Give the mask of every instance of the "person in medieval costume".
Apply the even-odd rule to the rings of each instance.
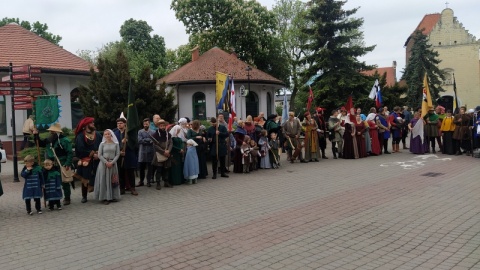
[[[338,110],[332,110],[331,116],[330,116],[328,120],[329,138],[332,144],[332,151],[334,159],[337,159],[337,152],[339,158],[342,158],[343,152],[343,133],[344,129],[341,125],[341,121],[338,117]]]
[[[462,153],[460,148],[462,148],[466,151],[467,155],[471,155],[468,151],[470,148],[471,133],[469,128],[472,121],[470,115],[466,113],[466,107],[462,106],[459,111],[459,113],[455,115],[454,120],[455,128],[453,136],[453,139],[456,140],[456,155],[461,155]]]
[[[199,146],[198,145],[194,140],[190,139],[186,141],[187,148],[183,170],[184,180],[185,178],[187,184],[196,184],[197,182],[198,177],[199,173],[199,162],[198,157],[196,151],[196,146]]]
[[[87,203],[87,193],[93,191],[96,171],[99,162],[98,151],[99,146],[102,140],[102,136],[96,129],[94,123],[94,118],[90,117],[84,117],[77,125],[75,132],[75,155],[78,160],[75,178],[81,180],[82,184],[82,203]]]
[[[310,112],[306,112],[304,115],[304,120],[302,125],[305,129],[305,137],[304,141],[305,145],[305,158],[307,161],[314,162],[312,161],[318,162],[321,157],[320,150],[318,144],[318,136],[317,132],[318,128],[316,121],[312,118]]]
[[[122,117],[117,119],[117,130],[113,131],[120,145],[120,157],[117,163],[119,172],[120,193],[124,195],[127,188],[130,191],[132,195],[136,196],[139,194],[135,189],[135,170],[137,166],[137,158],[135,150],[131,148],[127,142],[128,138],[127,135],[126,118]]]
[[[153,170],[152,163],[154,155],[154,151],[153,142],[151,138],[152,131],[150,129],[150,121],[148,117],[143,120],[143,126],[144,128],[138,131],[138,136],[139,152],[138,159],[140,175],[140,182],[135,186],[139,187],[145,185],[144,181],[146,176],[147,182],[147,186],[151,188],[151,183],[153,183]],[[147,170],[147,174],[145,176],[145,170]]]
[[[438,125],[439,121],[439,117],[434,111],[433,106],[429,106],[428,110],[429,110],[427,114],[422,118],[425,122],[425,134],[426,140],[425,144],[426,148],[428,154],[429,153],[431,152],[435,154],[436,153],[435,144],[436,141],[439,136],[439,127]],[[431,145],[431,150],[430,152],[429,142]]]
[[[63,197],[61,183],[62,183],[61,176],[58,169],[54,168],[54,161],[47,159],[44,162],[44,167],[42,172],[45,185],[44,192],[45,200],[48,201],[49,210],[51,211],[53,210],[56,205],[58,210],[62,210],[61,204],[61,200]]]
[[[63,132],[59,123],[55,123],[47,129],[50,133],[49,137],[45,139],[40,139],[38,132],[38,130],[34,130],[34,139],[40,147],[45,147],[45,155],[46,159],[57,161],[56,156],[61,164],[57,164],[56,168],[60,171],[60,166],[64,166],[66,170],[71,170],[72,168],[73,153],[71,141],[67,137],[63,135]],[[64,197],[63,204],[68,206],[71,202],[71,184],[73,188],[73,182],[69,183],[62,182],[62,186]]]
[[[170,131],[172,138],[173,146],[171,154],[172,154],[172,165],[170,169],[170,183],[173,185],[179,185],[183,184],[184,180],[183,171],[184,156],[186,151],[186,145],[188,128],[187,127],[187,118],[180,118],[177,125],[174,126]]]
[[[288,116],[289,116],[288,120],[283,123],[283,130],[288,148],[287,154],[289,159],[291,163],[294,163],[293,153],[292,152],[296,150],[300,150],[298,157],[301,163],[308,163],[303,158],[301,150],[301,143],[299,139],[301,130],[301,124],[299,120],[294,117],[294,112],[289,112]]]
[[[112,130],[108,129],[104,131],[104,135],[98,151],[99,160],[100,160],[97,170],[95,182],[94,195],[95,199],[101,201],[107,206],[110,202],[116,202],[121,198],[119,183],[119,171],[117,162],[120,156],[120,147],[117,138]]]
[[[327,127],[328,123],[325,121],[324,114],[325,109],[321,108],[317,108],[315,116],[313,118],[317,124],[318,128],[317,130],[318,136],[319,147],[321,151],[322,155],[322,159],[327,159],[329,158],[325,155],[325,151],[327,143],[326,141],[328,133],[328,129]]]
[[[227,154],[227,144],[226,140],[229,136],[229,134],[226,127],[220,124],[218,124],[216,118],[212,117],[210,120],[211,126],[207,130],[206,135],[210,148],[210,155],[212,159],[212,168],[213,174],[212,179],[216,179],[217,175],[218,163],[220,163],[220,169],[221,177],[227,178],[229,177],[226,173],[225,161],[225,157]]]
[[[440,131],[442,135],[443,144],[442,151],[443,154],[454,155],[455,153],[455,143],[453,139],[453,134],[455,129],[454,118],[452,115],[452,111],[451,110],[447,110],[446,116],[442,119],[441,128],[440,126]]]
[[[157,123],[157,128],[151,136],[154,144],[155,154],[152,163],[154,169],[156,184],[156,189],[161,191],[161,180],[164,180],[164,187],[173,187],[170,183],[169,179],[169,175],[171,164],[171,153],[173,146],[172,137],[170,133],[166,131],[167,122],[163,120],[159,120]]]

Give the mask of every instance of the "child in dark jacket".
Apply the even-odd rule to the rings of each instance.
[[[60,173],[58,167],[55,167],[52,160],[46,159],[44,162],[43,176],[45,183],[45,200],[48,201],[49,210],[51,211],[54,210],[54,206],[56,205],[58,210],[62,210],[60,201],[63,197],[62,190],[62,182]]]
[[[21,175],[25,180],[23,191],[23,196],[22,196],[25,201],[27,213],[28,215],[32,215],[31,204],[31,199],[34,199],[36,209],[38,214],[42,214],[41,204],[40,200],[42,197],[42,189],[44,184],[44,180],[42,171],[42,167],[38,165],[35,161],[33,156],[28,155],[24,158],[25,166],[22,170]]]

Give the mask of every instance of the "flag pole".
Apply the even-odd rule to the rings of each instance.
[[[456,110],[459,110],[458,102],[457,91],[456,86],[456,82],[454,73],[452,73],[453,79],[453,87],[455,99],[455,102]]]

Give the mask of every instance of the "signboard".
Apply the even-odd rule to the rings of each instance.
[[[30,70],[31,75],[32,74],[36,74],[41,73],[41,68],[33,68],[33,66]]]
[[[23,80],[28,79],[30,78],[30,74],[28,73],[22,73],[20,74],[12,74],[13,81],[14,80]]]
[[[14,96],[13,100],[15,101],[13,102],[32,102],[33,98],[32,96]]]
[[[16,73],[23,72],[28,72],[29,66],[30,65],[23,65],[25,66],[20,66],[12,67],[12,72]]]
[[[14,95],[21,95],[28,96],[26,95],[35,96],[42,95],[43,93],[43,91],[41,90],[14,90]],[[11,93],[11,91],[9,90],[0,90],[0,95],[10,95]]]
[[[3,79],[0,81],[5,82],[9,82],[10,80],[10,76],[8,75],[1,78]]]
[[[13,83],[13,87],[18,88],[16,87],[33,88],[42,88],[43,86],[43,82],[39,82],[35,81],[37,82],[15,82]],[[11,87],[10,82],[1,82],[0,85],[0,87]]]
[[[31,103],[25,103],[21,104],[14,104],[14,110],[22,110],[31,109],[33,108],[33,104]]]

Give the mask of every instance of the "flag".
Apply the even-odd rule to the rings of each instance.
[[[372,87],[371,92],[370,90],[369,98],[373,100],[374,98],[375,100],[378,85],[379,85],[378,79],[376,79],[373,86]]]
[[[130,78],[130,81],[128,95],[127,118],[127,133],[128,139],[127,141],[128,145],[131,149],[135,149],[137,144],[138,138],[138,131],[137,129],[139,125],[138,113],[136,108],[134,95],[132,87],[132,82]]]
[[[313,92],[311,87],[309,84],[309,95],[307,101],[306,111],[309,112],[311,107],[312,101],[313,103],[314,97]]]
[[[453,108],[454,106],[453,110],[455,114],[459,112],[456,112],[457,108],[459,108],[458,103],[457,90],[455,78],[454,73],[453,76],[453,83],[454,97],[454,101]]]
[[[216,98],[215,102],[217,110],[220,109],[224,110],[224,106],[225,102],[228,97],[228,75],[220,72],[216,72]]]
[[[428,113],[429,107],[433,107],[432,101],[428,84],[428,80],[426,72],[425,74],[423,84],[422,104],[422,117]]]
[[[57,95],[44,95],[38,96],[34,103],[34,107],[35,123],[38,127],[43,126],[48,126],[56,122],[57,122],[61,112],[59,102],[60,102]]]
[[[377,89],[378,89],[376,93],[376,100],[375,98],[376,103],[376,107],[379,108],[382,106],[383,100],[382,98],[380,86],[378,86]]]
[[[422,119],[419,119],[416,123],[413,129],[412,130],[412,138],[417,138],[415,137],[420,136],[422,143],[424,140],[424,123]]]
[[[345,104],[345,108],[348,114],[349,112],[350,114],[350,109],[353,108],[353,100],[352,95],[349,95],[348,100],[347,98],[347,103]]]
[[[286,91],[287,90],[284,90],[284,94],[282,110],[282,123],[284,123],[289,120],[288,119],[289,105],[287,100]]]
[[[231,80],[230,91],[230,108],[229,106],[230,111],[228,125],[228,130],[231,131],[232,129],[233,122],[233,118],[236,117],[236,101],[235,96],[234,81],[232,76]]]

